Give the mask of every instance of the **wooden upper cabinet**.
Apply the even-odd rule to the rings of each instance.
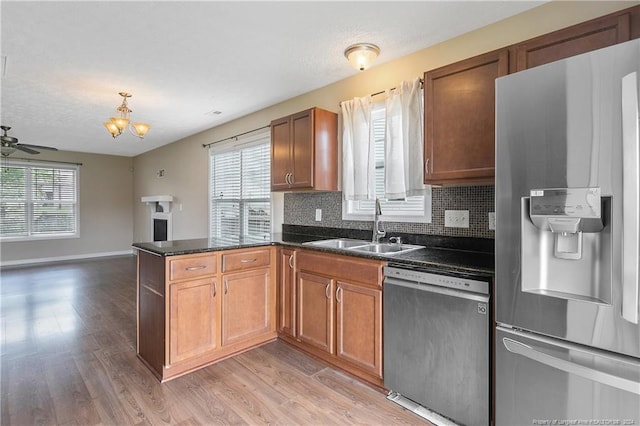
[[[637,7],[632,9],[628,9],[620,13],[612,14],[563,29],[520,43],[512,47],[514,53],[512,67],[513,72],[519,71],[609,46],[626,41],[631,40],[631,23],[634,14],[638,14],[640,9]]]
[[[271,122],[271,191],[301,190],[337,190],[338,157],[337,146],[337,114],[317,108],[312,108]]]
[[[285,117],[271,122],[271,187],[272,191],[277,191],[289,188],[288,179],[291,167],[291,152],[290,121],[289,117]]]
[[[433,184],[450,183],[474,183],[493,182],[495,171],[495,117],[495,79],[508,73],[508,49],[502,49],[471,58],[424,73],[425,119],[425,183]]]

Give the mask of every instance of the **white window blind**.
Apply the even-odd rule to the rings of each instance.
[[[210,237],[229,243],[237,243],[243,241],[262,241],[270,238],[271,227],[270,172],[270,137],[267,131],[242,140],[224,144],[213,145],[210,150]]]
[[[372,111],[371,121],[373,129],[375,156],[375,196],[380,199],[383,220],[391,220],[401,222],[431,222],[431,199],[429,190],[424,196],[413,196],[398,200],[389,200],[384,198],[385,163],[384,158],[385,128],[385,109],[383,104],[377,104]],[[351,201],[343,200],[343,219],[354,220],[372,220],[376,200],[369,200]]]
[[[0,170],[0,237],[4,240],[23,240],[49,238],[78,237],[78,181],[79,167],[75,165],[62,165],[47,163],[31,163],[12,160],[5,160]]]

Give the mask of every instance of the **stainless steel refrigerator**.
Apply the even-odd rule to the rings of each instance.
[[[640,195],[639,84],[640,72],[640,40],[635,40],[499,78],[496,82],[496,273],[495,421],[497,425],[574,424],[584,425],[603,424],[640,425],[640,327],[639,323]]]

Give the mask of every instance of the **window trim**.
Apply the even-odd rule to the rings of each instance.
[[[0,166],[0,168],[9,167],[42,168],[74,170],[75,201],[72,204],[74,208],[74,224],[75,232],[33,236],[29,235],[25,236],[4,236],[0,235],[0,242],[4,243],[17,242],[40,241],[72,239],[80,238],[80,164],[38,160],[36,161],[25,159],[15,159],[5,158]],[[28,220],[27,227],[29,234],[32,230],[31,213],[33,210],[33,201],[29,195],[26,201],[27,207],[27,216]],[[28,193],[31,194],[31,180],[29,176]]]

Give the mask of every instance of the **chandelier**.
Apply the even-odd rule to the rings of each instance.
[[[115,109],[121,115],[116,117],[111,117],[109,121],[103,123],[106,128],[114,139],[120,136],[127,128],[135,136],[141,139],[146,135],[150,128],[149,124],[140,122],[130,123],[130,118],[129,116],[132,111],[127,104],[127,99],[133,96],[126,92],[119,92],[119,95],[123,97],[122,104]]]

